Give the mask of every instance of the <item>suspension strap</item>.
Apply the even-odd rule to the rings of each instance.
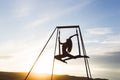
[[[58,37],[59,47],[59,55],[61,55],[61,51],[60,42],[60,29],[59,31]]]
[[[81,56],[81,52],[80,45],[78,32],[77,27],[76,30],[77,38],[78,46],[79,56]]]

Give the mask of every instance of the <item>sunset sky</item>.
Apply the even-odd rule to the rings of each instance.
[[[85,45],[85,46],[87,53],[90,57],[89,62],[90,60],[90,65],[91,71],[93,78],[107,78],[111,80],[120,80],[120,75],[119,77],[120,71],[120,26],[120,0],[0,0],[0,71],[28,71],[38,55],[44,46],[46,42],[55,28],[56,26],[67,25],[79,25],[81,28]],[[55,73],[72,75],[79,76],[86,76],[84,68],[84,64],[82,60],[83,59],[78,59],[69,61],[68,60],[68,64],[65,64],[56,60],[55,63]],[[51,73],[51,67],[53,56],[54,50],[55,36],[53,36],[43,54],[39,60],[34,70],[35,71],[47,73]],[[65,35],[69,35],[69,30]]]

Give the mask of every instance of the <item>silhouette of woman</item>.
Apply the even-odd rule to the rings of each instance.
[[[65,41],[67,42],[63,43],[60,42],[61,45],[62,43],[62,51],[63,55],[62,53],[63,57],[68,57],[66,56],[70,57],[74,57],[75,56],[68,54],[71,52],[72,48],[72,40],[71,39],[72,37],[78,35],[76,34],[71,36]],[[59,39],[59,41],[60,41],[60,40]]]
[[[60,60],[62,59],[60,58],[69,57],[74,58],[74,56],[68,53],[70,53],[72,49],[72,42],[71,38],[75,36],[77,36],[77,34],[75,34],[71,36],[67,39],[66,38],[66,42],[65,43],[61,43],[59,38],[59,41],[62,46],[62,54],[61,55],[57,55],[54,57]]]

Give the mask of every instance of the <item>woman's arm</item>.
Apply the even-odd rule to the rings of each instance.
[[[78,34],[75,34],[69,37],[70,38],[71,38],[75,36],[78,36]]]
[[[60,41],[60,37],[58,37],[59,43],[61,44],[65,44]]]

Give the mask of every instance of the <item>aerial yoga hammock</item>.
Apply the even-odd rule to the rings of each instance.
[[[70,53],[72,49],[72,42],[71,38],[78,35],[79,34],[75,34],[71,36],[67,39],[66,38],[66,42],[65,43],[61,43],[60,41],[60,37],[59,40],[59,42],[62,46],[62,54],[58,55],[55,56],[56,59],[61,60],[62,60],[62,58],[68,57],[72,58],[76,58],[74,56],[70,54]]]

